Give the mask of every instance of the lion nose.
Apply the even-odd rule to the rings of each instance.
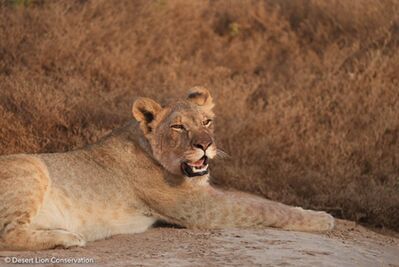
[[[212,141],[205,143],[198,143],[194,144],[194,147],[199,148],[205,151],[212,143]]]
[[[203,138],[205,139],[196,140],[193,144],[194,147],[197,148],[201,149],[205,151],[206,151],[207,148],[213,144],[212,139],[208,138]]]

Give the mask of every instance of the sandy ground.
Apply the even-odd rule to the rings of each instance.
[[[68,264],[68,266],[189,266],[350,266],[399,266],[399,239],[396,233],[382,235],[347,221],[339,221],[335,230],[329,233],[323,234],[292,232],[272,229],[256,230],[240,230],[236,229],[212,231],[205,231],[169,228],[165,227],[154,228],[142,234],[116,236],[109,239],[90,243],[85,248],[59,249],[36,252],[0,252],[0,265],[6,266],[5,261],[9,259],[47,260],[65,258],[74,259],[85,258],[89,261],[94,259],[94,264]],[[62,266],[62,264],[47,264],[51,266]]]

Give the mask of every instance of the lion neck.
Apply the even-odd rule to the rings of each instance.
[[[184,180],[184,175],[172,175],[159,163],[153,155],[151,146],[147,140],[143,135],[137,122],[131,121],[123,126],[114,130],[95,144],[89,146],[85,150],[91,154],[93,158],[106,157],[108,160],[109,164],[108,168],[117,169],[124,173],[124,175],[135,176],[136,168],[144,168],[151,171],[152,180],[166,181],[175,184],[181,184]]]
[[[113,131],[96,144],[86,149],[85,153],[90,153],[93,159],[106,158],[106,162],[104,168],[111,169],[113,174],[127,181],[139,198],[156,212],[160,214],[186,199],[188,195],[203,190],[208,184],[207,179],[188,179],[181,175],[174,175],[169,172],[153,157],[150,145],[141,133],[141,131],[136,122],[131,122],[126,125]]]

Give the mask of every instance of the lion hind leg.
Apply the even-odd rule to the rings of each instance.
[[[70,232],[65,230],[59,229],[36,229],[29,225],[20,225],[14,228],[6,230],[6,232],[2,238],[2,240],[0,244],[0,248],[4,250],[38,250],[49,249],[60,246],[66,248],[80,246],[84,246],[86,243],[84,239],[81,235]]]
[[[41,160],[33,156],[20,155],[0,157],[0,249],[23,250],[23,249],[32,250],[36,250],[50,248],[60,245],[66,247],[84,245],[83,239],[78,235],[61,230],[37,229],[32,225],[32,221],[39,211],[43,204],[45,196],[49,189],[50,184],[50,180],[46,166]]]
[[[43,203],[44,197],[48,189],[50,181],[46,167],[42,161],[32,156],[22,155],[14,155],[0,158],[0,237],[6,225],[23,224],[29,224],[34,216],[36,215]]]

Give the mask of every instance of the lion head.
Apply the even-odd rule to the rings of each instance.
[[[140,98],[135,101],[133,105],[133,115],[138,122],[145,138],[147,139],[152,151],[153,157],[158,161],[171,173],[188,177],[206,176],[209,172],[209,160],[215,157],[217,153],[216,145],[214,139],[214,127],[213,120],[215,115],[212,110],[214,106],[212,98],[208,90],[202,87],[194,87],[189,91],[186,99],[177,101],[166,106],[162,106],[152,99],[146,98]]]

